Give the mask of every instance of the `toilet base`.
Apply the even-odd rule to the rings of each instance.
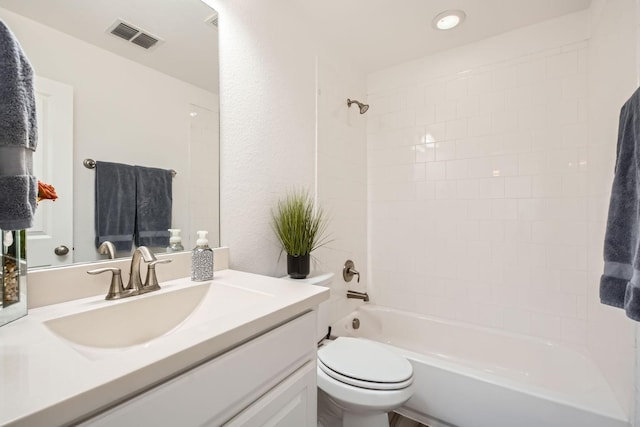
[[[326,393],[322,390],[318,388],[318,427],[389,427],[388,414],[385,412],[350,412],[339,405]]]

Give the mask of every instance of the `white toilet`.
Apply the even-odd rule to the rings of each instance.
[[[387,413],[399,407],[411,398],[413,391],[413,369],[408,360],[373,341],[360,338],[340,337],[334,340],[324,340],[318,351],[317,369],[318,399],[318,426],[327,427],[389,427]],[[320,304],[318,315],[318,328],[317,337],[319,341],[327,335],[329,323],[329,301]],[[295,281],[321,286],[329,286],[333,278],[332,273]]]

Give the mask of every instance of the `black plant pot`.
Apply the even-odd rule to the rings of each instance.
[[[310,255],[308,254],[306,255],[294,256],[287,254],[287,271],[290,277],[294,279],[303,279],[307,277],[310,271]]]

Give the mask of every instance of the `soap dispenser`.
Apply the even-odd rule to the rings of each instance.
[[[168,229],[170,234],[169,247],[167,247],[167,252],[175,252],[184,251],[184,248],[182,244],[180,235],[181,229]]]
[[[213,279],[213,269],[214,265],[213,254],[213,250],[208,246],[207,231],[197,231],[198,238],[195,247],[192,252],[192,271],[191,280],[196,281],[204,281]]]

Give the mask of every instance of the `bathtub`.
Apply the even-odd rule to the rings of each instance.
[[[585,354],[569,346],[519,335],[372,305],[365,305],[333,325],[332,334],[338,336],[354,336],[374,340],[405,356],[413,364],[415,379],[415,395],[397,412],[434,427],[629,427],[629,423],[608,385],[596,366]],[[352,327],[353,318],[359,318],[360,325],[357,330]]]

